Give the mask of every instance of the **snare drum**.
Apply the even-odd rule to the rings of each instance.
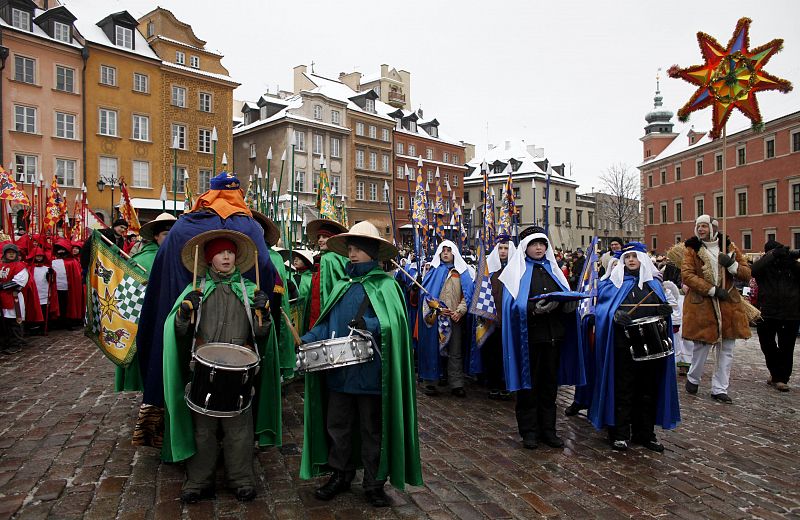
[[[324,340],[305,344],[299,346],[296,358],[296,367],[299,372],[311,372],[352,365],[367,362],[373,359],[375,350],[373,337],[369,332],[354,329],[349,336]]]
[[[631,324],[625,327],[625,334],[629,341],[631,355],[635,361],[641,361],[659,359],[668,356],[673,353],[673,343],[668,330],[666,320],[658,316],[652,316],[633,320]]]
[[[254,393],[254,379],[259,369],[259,355],[247,347],[225,343],[206,343],[193,352],[190,366],[192,373],[191,381],[186,386],[185,399],[188,407],[196,412],[213,417],[234,417],[246,410],[251,404]]]

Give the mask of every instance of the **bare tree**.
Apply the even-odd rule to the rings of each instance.
[[[617,229],[622,230],[629,223],[635,225],[639,217],[639,198],[640,190],[638,173],[632,170],[625,163],[617,163],[610,166],[600,177],[602,196],[596,196],[597,212],[600,218],[617,225]]]

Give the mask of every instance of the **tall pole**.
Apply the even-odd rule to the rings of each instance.
[[[279,178],[277,188],[277,190],[274,190],[275,197],[274,204],[274,209],[277,216],[278,208],[279,191],[282,186],[282,180],[286,158],[286,150],[284,150],[281,159],[281,165]],[[281,212],[282,216],[283,218],[283,212]]]
[[[384,191],[388,205],[389,214],[390,216],[390,220],[392,227],[392,236],[394,245],[397,246],[396,233],[396,228],[395,221],[392,209],[392,202],[390,199],[390,192],[389,188],[388,181],[384,181]]]
[[[211,141],[212,139],[213,153],[213,160],[212,177],[217,174],[216,169],[216,162],[217,148],[218,134],[215,125],[212,130]]]
[[[415,196],[412,196],[411,185],[411,171],[406,164],[404,166],[404,171],[407,182],[409,204],[408,208],[409,216],[409,220],[412,226],[412,231],[413,235],[412,240],[412,246],[414,250],[418,265],[418,272],[419,270],[419,251],[417,245],[417,241],[418,239],[416,223],[413,217],[413,211]]]
[[[177,175],[177,152],[180,143],[177,133],[173,138],[172,148],[173,150],[173,216],[177,217],[177,184],[178,180]]]
[[[548,166],[548,171],[546,181],[545,192],[545,196],[546,200],[544,222],[545,232],[549,237],[549,207],[550,185],[551,175]]]
[[[726,245],[727,231],[726,206],[727,196],[727,157],[726,159],[727,151],[727,144],[726,123],[722,129],[722,207],[722,211],[720,216],[722,221],[722,230],[723,232],[721,252],[727,253]],[[713,234],[713,229],[711,231]]]
[[[290,255],[293,248],[294,236],[294,212],[296,192],[296,179],[295,162],[296,140],[296,134],[293,134],[291,145],[291,187],[289,219],[290,225],[290,231],[289,235],[290,239],[289,247]]]
[[[271,170],[272,150],[270,145],[267,154],[267,168],[266,179],[265,190],[268,194],[271,186],[270,177],[271,179]],[[267,205],[266,211],[268,217],[272,215],[271,201],[267,196],[266,207]]]
[[[162,203],[162,212],[166,212],[166,201],[168,197],[167,195],[167,191],[165,186],[166,185],[162,183],[162,188],[160,196],[160,199]]]
[[[537,203],[536,196],[536,183],[535,174],[532,179],[532,186],[533,198],[532,209],[533,213],[532,216],[533,220],[532,225],[537,225],[536,210]]]

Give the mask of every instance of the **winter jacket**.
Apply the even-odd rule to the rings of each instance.
[[[779,249],[773,249],[755,262],[752,268],[752,273],[758,285],[757,305],[761,311],[763,317],[768,318],[786,320],[800,320],[800,262],[796,259],[790,259],[787,255],[782,258],[773,255]]]

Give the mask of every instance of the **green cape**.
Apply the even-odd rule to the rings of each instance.
[[[299,287],[297,287],[298,294],[298,298],[292,311],[297,313],[297,331],[299,336],[303,336],[308,330],[309,312],[310,308],[309,304],[311,295],[311,287],[313,274],[310,270],[306,270],[301,273]]]
[[[127,367],[115,366],[115,383],[114,388],[115,392],[126,391],[143,391],[143,382],[141,377],[138,359],[138,355],[135,353],[130,363]],[[141,248],[139,252],[132,257],[131,260],[143,266],[147,271],[149,276],[159,246],[153,242],[148,242]]]
[[[280,316],[277,328],[277,341],[279,362],[282,375],[286,379],[291,378],[294,374],[294,370],[296,362],[296,355],[294,339],[284,318]],[[270,259],[275,267],[282,282],[284,291],[281,297],[281,307],[288,317],[291,311],[289,301],[287,273],[284,261],[278,252],[270,248]]]
[[[380,461],[377,476],[378,480],[388,478],[393,486],[402,490],[406,484],[418,486],[422,483],[416,408],[415,384],[410,335],[403,295],[397,282],[377,266],[364,276],[352,279],[345,277],[337,280],[320,315],[321,320],[346,292],[352,283],[362,283],[381,325],[382,395],[382,429]],[[309,479],[327,471],[328,445],[325,421],[327,399],[324,378],[320,372],[312,372],[305,375],[304,425],[304,442],[301,461],[300,475],[301,479]],[[353,453],[356,457],[360,452],[360,448],[354,446]]]
[[[345,271],[345,267],[348,262],[347,258],[333,252],[324,252],[320,254],[319,270],[320,274],[320,310],[325,308],[333,288],[337,281],[347,278]],[[310,318],[311,305],[313,295],[310,290],[306,305],[305,315],[307,316],[307,320]],[[306,330],[310,329],[310,321],[306,321]]]
[[[189,366],[191,358],[191,341],[189,337],[178,340],[175,334],[174,321],[178,309],[185,296],[193,289],[190,284],[177,299],[165,322],[164,330],[163,371],[164,375],[165,427],[162,451],[162,460],[176,462],[187,459],[195,453],[192,415],[184,400],[185,388],[191,377]],[[254,418],[255,430],[260,445],[281,445],[281,401],[280,378],[277,350],[273,325],[266,339],[258,340],[257,345],[261,361],[260,369],[255,382],[255,394],[252,406]],[[240,282],[241,276],[237,269],[231,277],[231,289],[238,298],[243,301]],[[203,294],[204,301],[216,289],[216,283],[210,278],[206,278]],[[245,278],[245,286],[250,303],[252,304],[255,284]]]

